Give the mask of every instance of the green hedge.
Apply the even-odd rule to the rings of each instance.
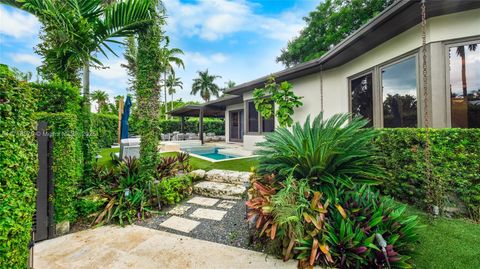
[[[6,65],[0,65],[0,130],[1,134],[0,145],[0,268],[26,268],[29,254],[28,246],[30,239],[30,233],[32,225],[32,220],[35,209],[35,184],[37,173],[37,147],[35,137],[36,123],[33,117],[35,108],[32,90],[27,84],[17,81]]]
[[[37,111],[42,112],[57,113],[62,112],[66,112],[76,114],[80,112],[81,97],[79,88],[72,85],[68,82],[63,81],[59,79],[55,79],[47,82],[35,83],[29,83],[35,90],[35,97],[37,105]]]
[[[217,135],[225,135],[225,127],[223,119],[204,119],[204,133],[214,133]],[[181,131],[181,121],[177,119],[173,119],[171,120],[161,120],[159,124],[162,131],[162,133],[172,133],[176,131]],[[185,126],[184,131],[187,133],[199,133],[199,125],[198,118],[191,118],[185,121]],[[137,124],[131,118],[129,122],[130,124],[130,134],[138,134],[138,129]]]
[[[110,114],[93,114],[92,122],[92,126],[93,130],[97,137],[98,147],[101,148],[111,147],[112,143],[117,143],[118,121],[118,116]]]
[[[75,207],[76,199],[79,189],[78,187],[82,179],[83,163],[81,147],[81,136],[78,132],[77,122],[77,115],[66,113],[38,113],[36,118],[40,121],[46,121],[48,124],[48,131],[52,134],[53,148],[53,162],[52,166],[54,186],[54,191],[53,200],[55,211],[55,222],[59,223],[63,221],[74,221],[77,215]]]
[[[471,217],[480,221],[480,129],[430,129],[430,147],[431,161],[433,166],[432,175],[442,182],[446,189],[446,205],[456,202],[454,197],[458,197],[467,207]],[[382,158],[381,162],[389,175],[386,182],[381,186],[383,193],[391,195],[401,200],[424,207],[429,204],[426,198],[425,169],[424,149],[425,143],[425,129],[382,129],[376,142],[379,148],[379,154]]]

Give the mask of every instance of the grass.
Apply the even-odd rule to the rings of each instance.
[[[101,166],[104,166],[111,167],[113,164],[112,160],[110,156],[111,153],[115,153],[119,152],[119,148],[103,148],[101,149],[100,150],[100,156],[101,154],[102,158],[98,159],[97,164]]]
[[[258,162],[257,162],[256,158],[249,158],[236,160],[217,162],[211,162],[204,160],[191,156],[190,163],[193,169],[200,169],[208,171],[208,170],[217,169],[231,170],[240,171],[250,171],[252,167],[256,166]],[[98,161],[99,165],[110,167],[112,163],[110,156],[110,152],[119,152],[118,148],[104,148],[99,152],[102,157]],[[177,153],[163,153],[162,156],[175,156]]]
[[[468,220],[460,219],[449,219],[441,217],[431,223],[429,222],[427,214],[410,206],[407,212],[410,215],[418,215],[421,224],[427,226],[419,231],[420,241],[415,253],[412,257],[417,268],[454,269],[469,269],[480,268],[480,225]]]
[[[429,222],[427,214],[413,207],[408,207],[407,215],[417,215],[421,225],[425,225],[425,228],[419,230],[419,243],[416,249],[416,253],[412,257],[417,268],[454,269],[469,269],[480,268],[480,225],[464,219],[449,219],[441,217],[434,221],[433,223]],[[190,162],[193,169],[201,169],[206,170],[217,169],[221,169],[243,171],[249,171],[252,166],[259,164],[255,158],[242,159],[215,163],[192,157]],[[101,151],[102,158],[97,162],[102,165],[112,166],[110,152],[118,152],[118,149],[112,149],[108,148]],[[163,156],[172,156],[176,153],[164,153]]]

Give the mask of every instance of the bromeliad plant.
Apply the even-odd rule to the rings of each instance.
[[[368,122],[358,117],[353,117],[350,121],[350,114],[337,114],[324,121],[322,113],[311,122],[308,116],[303,126],[298,123],[294,124],[291,130],[287,128],[280,128],[265,137],[265,141],[257,144],[262,148],[255,153],[259,155],[259,165],[257,170],[261,174],[276,174],[278,180],[284,180],[293,168],[293,177],[299,179],[308,179],[312,188],[325,194],[333,200],[336,196],[336,191],[339,186],[353,188],[355,183],[364,183],[373,184],[378,183],[384,172],[376,163],[372,141],[376,134],[373,129],[365,128]]]

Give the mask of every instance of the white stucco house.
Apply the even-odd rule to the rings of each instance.
[[[228,90],[225,97],[196,106],[188,106],[172,111],[172,115],[181,116],[212,116],[225,118],[226,141],[230,143],[241,143],[245,149],[255,149],[255,143],[262,140],[265,134],[274,130],[278,123],[273,119],[263,119],[254,108],[252,93],[255,88],[262,88],[268,77],[272,74],[278,82],[285,81],[292,83],[295,94],[302,97],[303,106],[297,109],[293,116],[294,120],[303,122],[308,115],[317,116],[322,110],[327,117],[337,113],[352,113],[361,115],[370,120],[372,126],[376,128],[424,127],[424,111],[422,34],[420,1],[397,1],[392,5],[319,58],[242,84]],[[426,55],[428,100],[427,104],[430,126],[436,128],[458,127],[463,128],[480,128],[480,1],[435,0],[426,2]]]

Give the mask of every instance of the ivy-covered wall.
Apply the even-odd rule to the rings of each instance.
[[[77,215],[75,203],[78,192],[78,187],[82,179],[83,163],[81,147],[81,133],[78,132],[78,121],[76,115],[67,113],[38,113],[36,118],[40,121],[46,121],[48,124],[48,131],[52,134],[53,148],[53,162],[52,167],[54,186],[54,193],[53,197],[55,221],[57,223],[64,221],[74,221]]]
[[[456,206],[454,197],[458,197],[467,207],[469,214],[473,219],[480,220],[480,129],[432,129],[430,133],[430,157],[432,165],[432,174],[445,188],[445,194],[446,206]],[[427,188],[426,179],[426,164],[424,156],[425,139],[426,129],[415,129],[379,129],[380,134],[376,142],[379,148],[379,154],[381,158],[381,163],[386,169],[388,176],[381,188],[382,192],[407,202],[423,207],[427,207],[429,202],[426,198]]]
[[[35,199],[36,195],[35,184],[37,173],[37,146],[35,138],[36,122],[34,118],[35,104],[31,87],[25,83],[17,80],[7,66],[0,65],[0,172],[0,268],[26,268],[27,264],[29,251],[28,247],[33,216],[35,209]]]
[[[113,143],[117,143],[118,121],[118,116],[113,115],[109,114],[92,114],[92,128],[97,137],[98,147],[103,148],[110,147]]]
[[[60,79],[53,79],[55,80],[36,83],[29,83],[34,89],[34,95],[36,100],[37,106],[37,111],[42,112],[56,113],[59,112],[66,112],[76,114],[80,112],[81,97],[79,88],[70,84],[69,82],[58,80]]]

